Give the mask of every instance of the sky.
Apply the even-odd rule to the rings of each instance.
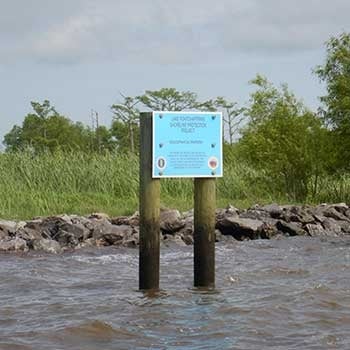
[[[91,110],[98,111],[101,124],[110,125],[113,115],[110,110],[110,106],[121,101],[120,93],[130,96],[140,95],[146,90],[155,90],[165,87],[173,87],[181,91],[192,91],[198,94],[200,100],[221,96],[245,106],[253,89],[249,83],[258,73],[264,75],[275,84],[287,83],[291,90],[310,108],[315,110],[319,104],[318,97],[325,93],[325,88],[311,71],[318,65],[323,63],[326,57],[325,42],[331,37],[350,30],[350,0],[216,0],[77,0],[0,0],[0,142],[15,124],[21,125],[26,114],[31,112],[30,101],[41,101],[48,99],[57,111],[73,120],[91,125]]]

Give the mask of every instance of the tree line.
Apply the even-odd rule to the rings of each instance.
[[[140,96],[126,96],[121,94],[118,103],[112,104],[113,120],[110,127],[101,126],[97,123],[92,127],[73,121],[57,112],[56,108],[47,100],[41,102],[31,102],[32,111],[25,116],[21,127],[16,125],[3,137],[7,152],[16,152],[29,148],[35,153],[46,151],[66,150],[88,152],[124,152],[137,153],[139,145],[139,110],[162,110],[175,111],[186,110],[211,111],[218,110],[223,112],[225,143],[225,162],[246,162],[270,179],[276,187],[288,194],[293,199],[302,201],[311,193],[317,193],[322,176],[341,176],[350,172],[350,33],[343,33],[338,36],[332,37],[326,42],[326,56],[323,64],[316,67],[313,72],[326,86],[326,94],[320,97],[320,106],[316,112],[310,110],[290,90],[286,84],[275,86],[265,76],[257,75],[250,83],[256,88],[251,94],[248,103],[243,106],[219,96],[205,101],[200,101],[196,93],[189,91],[179,91],[174,88],[163,88],[155,91],[147,90]]]

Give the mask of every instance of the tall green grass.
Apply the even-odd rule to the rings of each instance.
[[[65,213],[86,214],[93,212],[105,212],[111,215],[120,215],[129,214],[138,209],[139,166],[137,157],[132,155],[70,153],[58,152],[54,154],[46,153],[39,155],[33,155],[30,151],[10,154],[0,154],[0,218],[25,219],[34,217]],[[223,207],[230,203],[239,207],[246,207],[256,203],[265,203],[274,202],[285,203],[290,201],[284,193],[280,193],[275,189],[274,184],[263,171],[257,171],[246,164],[237,162],[233,157],[226,157],[225,162],[224,177],[218,180],[217,190],[218,206]],[[163,179],[161,183],[161,204],[165,207],[176,207],[183,211],[193,207],[193,181],[189,179]],[[350,174],[339,177],[328,177],[320,180],[319,192],[308,200],[313,203],[320,202],[337,202],[341,201],[350,202]]]
[[[326,176],[320,179],[318,186],[318,190],[315,196],[310,195],[308,199],[309,202],[320,203],[324,202],[329,203],[337,203],[342,202],[350,204],[350,173],[343,174],[336,175],[330,176]]]

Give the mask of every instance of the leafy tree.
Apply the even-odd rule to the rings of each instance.
[[[17,125],[14,125],[10,132],[8,133],[4,136],[4,140],[3,142],[6,147],[6,151],[12,152],[16,151],[20,149],[22,145],[22,128]]]
[[[33,148],[35,152],[47,150],[52,151],[59,149],[91,151],[91,140],[94,136],[89,128],[85,127],[82,123],[74,123],[69,119],[59,114],[47,99],[42,104],[37,102],[31,102],[34,112],[29,114],[25,117],[21,127],[16,125],[12,129],[4,138],[4,142],[7,151],[17,151],[29,147]]]
[[[114,121],[112,124],[112,133],[116,138],[116,142],[120,149],[127,150],[126,144],[129,143],[129,149],[133,154],[138,149],[139,131],[138,124],[139,126],[139,115],[140,113],[136,106],[139,102],[137,98],[132,97],[128,97],[121,94],[123,98],[122,103],[112,104],[111,109],[114,114]]]
[[[121,94],[123,102],[112,105],[111,108],[114,114],[114,120],[112,124],[111,130],[119,149],[125,151],[129,150],[134,153],[138,149],[139,141],[139,110],[138,105],[141,104],[145,107],[151,110],[156,110],[177,111],[193,109],[198,110],[216,110],[213,101],[198,102],[196,93],[188,91],[182,92],[178,91],[174,88],[164,88],[154,91],[148,90],[147,89],[143,95],[135,97],[128,97]]]
[[[131,152],[130,144],[129,129],[128,125],[118,120],[114,120],[112,123],[110,131],[115,141],[116,149],[119,153],[126,153]],[[139,148],[139,130],[138,126],[134,126],[133,130],[134,134],[134,145],[135,147],[134,152],[136,153]]]
[[[143,105],[152,110],[177,111],[189,110],[208,111],[214,111],[221,110],[223,113],[223,118],[225,133],[230,144],[233,144],[235,135],[238,131],[240,125],[244,117],[242,108],[238,108],[236,103],[227,101],[222,97],[218,97],[214,100],[212,99],[205,101],[199,101],[196,93],[188,91],[181,92],[173,88],[164,88],[154,91],[146,90],[145,93],[141,96],[135,98],[143,104]]]
[[[235,139],[238,135],[239,130],[243,121],[245,117],[244,113],[244,108],[239,108],[236,102],[230,102],[226,100],[222,97],[217,97],[213,104],[216,108],[223,111],[223,117],[224,129],[227,141],[231,145],[234,143]]]
[[[115,150],[116,146],[116,142],[113,138],[112,130],[109,129],[105,126],[99,126],[94,132],[93,139],[94,141],[92,146],[92,150],[95,151],[101,152],[105,151],[109,151],[111,152]]]
[[[321,120],[303,106],[288,89],[286,85],[282,86],[280,90],[276,88],[263,77],[258,75],[252,82],[258,88],[251,96],[250,104],[246,113],[250,117],[248,125],[242,131],[242,137],[239,143],[238,148],[241,156],[254,165],[257,169],[261,169],[270,176],[271,182],[277,191],[288,194],[292,200],[304,201],[309,192],[310,183],[313,179],[317,191],[317,180],[322,172],[324,163],[322,158],[327,140],[327,130],[323,128]]]
[[[58,114],[54,107],[50,105],[50,103],[48,100],[44,100],[42,104],[38,102],[31,102],[31,105],[35,113],[31,113],[27,115],[23,123],[22,132],[22,140],[28,143],[35,148],[42,147],[49,147],[49,144],[53,145],[53,140],[48,139],[48,130],[50,122],[56,124],[60,121],[57,120]]]
[[[34,112],[27,115],[24,120],[22,127],[15,125],[9,133],[4,138],[4,143],[6,146],[8,151],[15,151],[30,146],[36,149],[40,147],[47,147],[50,142],[48,139],[48,124],[51,117],[57,117],[58,115],[55,109],[50,104],[49,100],[45,100],[42,104],[35,102],[30,102]]]
[[[188,91],[181,92],[173,88],[163,88],[157,91],[146,90],[144,94],[137,97],[137,100],[150,109],[154,111],[179,111],[191,109],[196,109],[199,104],[197,100],[197,96],[195,93]]]
[[[326,83],[327,94],[320,98],[323,105],[321,112],[330,127],[333,131],[334,141],[337,146],[338,160],[338,166],[350,169],[350,33],[343,33],[336,37],[331,37],[326,44],[326,49],[327,55],[324,64],[317,67],[315,71],[321,81]]]
[[[58,114],[54,107],[52,106],[51,105],[49,100],[44,100],[42,104],[41,104],[38,102],[31,102],[31,105],[37,116],[44,120],[49,118],[51,116],[57,116]]]

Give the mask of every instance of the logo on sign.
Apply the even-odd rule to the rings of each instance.
[[[166,159],[163,157],[159,157],[157,160],[156,164],[158,169],[160,170],[164,170],[166,166]]]
[[[210,157],[208,161],[208,164],[209,168],[213,170],[218,168],[219,164],[219,162],[217,158],[215,157]]]

